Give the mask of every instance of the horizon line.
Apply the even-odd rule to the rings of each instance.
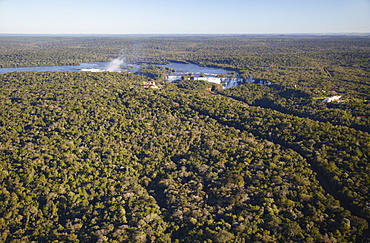
[[[35,36],[165,36],[194,35],[234,35],[318,35],[322,36],[329,35],[338,35],[336,36],[345,35],[370,35],[370,32],[307,32],[301,33],[303,32],[295,32],[297,33],[291,32],[293,33],[139,33],[123,34],[91,33],[0,33],[0,36],[30,36],[34,35]]]

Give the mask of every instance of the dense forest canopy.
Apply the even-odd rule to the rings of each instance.
[[[75,65],[82,62],[105,61],[115,57],[122,51],[125,55],[128,61],[162,63],[172,60],[194,62],[201,65],[216,65],[242,71],[247,75],[251,74],[258,78],[262,78],[282,84],[321,89],[337,89],[341,91],[350,92],[356,84],[358,93],[369,94],[368,89],[361,89],[366,87],[369,77],[370,66],[369,66],[370,37],[331,37],[325,36],[319,37],[299,36],[295,37],[283,36],[193,36],[183,37],[179,36],[109,37],[56,37],[0,37],[0,66],[5,67],[51,65]]]
[[[123,52],[128,62],[165,63],[171,60],[225,68],[256,79],[271,81],[272,85],[250,83],[224,90],[203,81],[184,80],[177,83],[165,83],[163,72],[150,66],[145,71],[154,74],[149,77],[129,73],[39,72],[0,73],[0,239],[4,242],[262,242],[369,242],[370,202],[370,142],[369,135],[370,37],[248,36],[181,36],[55,37],[0,37],[0,63],[1,67],[56,65],[74,65],[83,62],[108,61]],[[334,95],[342,96],[340,102],[324,103],[322,99]],[[154,80],[159,88],[153,89],[146,84]]]
[[[101,36],[89,37],[65,37],[61,36],[47,37],[38,36],[14,37],[0,36],[0,67],[60,65],[77,65],[83,62],[108,61],[121,53],[125,55],[127,62],[166,63],[171,60],[191,62],[201,65],[216,66],[237,70],[246,77],[252,75],[256,78],[268,80],[286,87],[294,87],[298,89],[312,92],[324,90],[349,94],[358,98],[367,99],[369,94],[370,50],[370,37],[345,36],[341,37],[317,36],[226,36],[220,35],[206,36],[142,36],[108,37]]]

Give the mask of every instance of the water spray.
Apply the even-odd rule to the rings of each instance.
[[[113,72],[117,72],[121,70],[121,65],[124,64],[125,64],[126,58],[125,51],[123,50],[121,50],[118,57],[114,59],[112,59],[108,65],[107,64],[106,71]]]

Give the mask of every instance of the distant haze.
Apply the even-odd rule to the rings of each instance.
[[[243,34],[300,33],[370,33],[370,0],[312,0],[308,1],[298,0],[233,0],[229,1],[213,0],[194,0],[182,1],[158,0],[154,1],[146,0],[135,1],[119,0],[80,0],[76,1],[68,0],[61,1],[39,0],[0,0],[0,33],[49,34]]]

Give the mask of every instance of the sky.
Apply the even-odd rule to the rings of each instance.
[[[370,33],[370,0],[30,0],[0,0],[0,33],[5,34],[282,34],[305,33]]]

